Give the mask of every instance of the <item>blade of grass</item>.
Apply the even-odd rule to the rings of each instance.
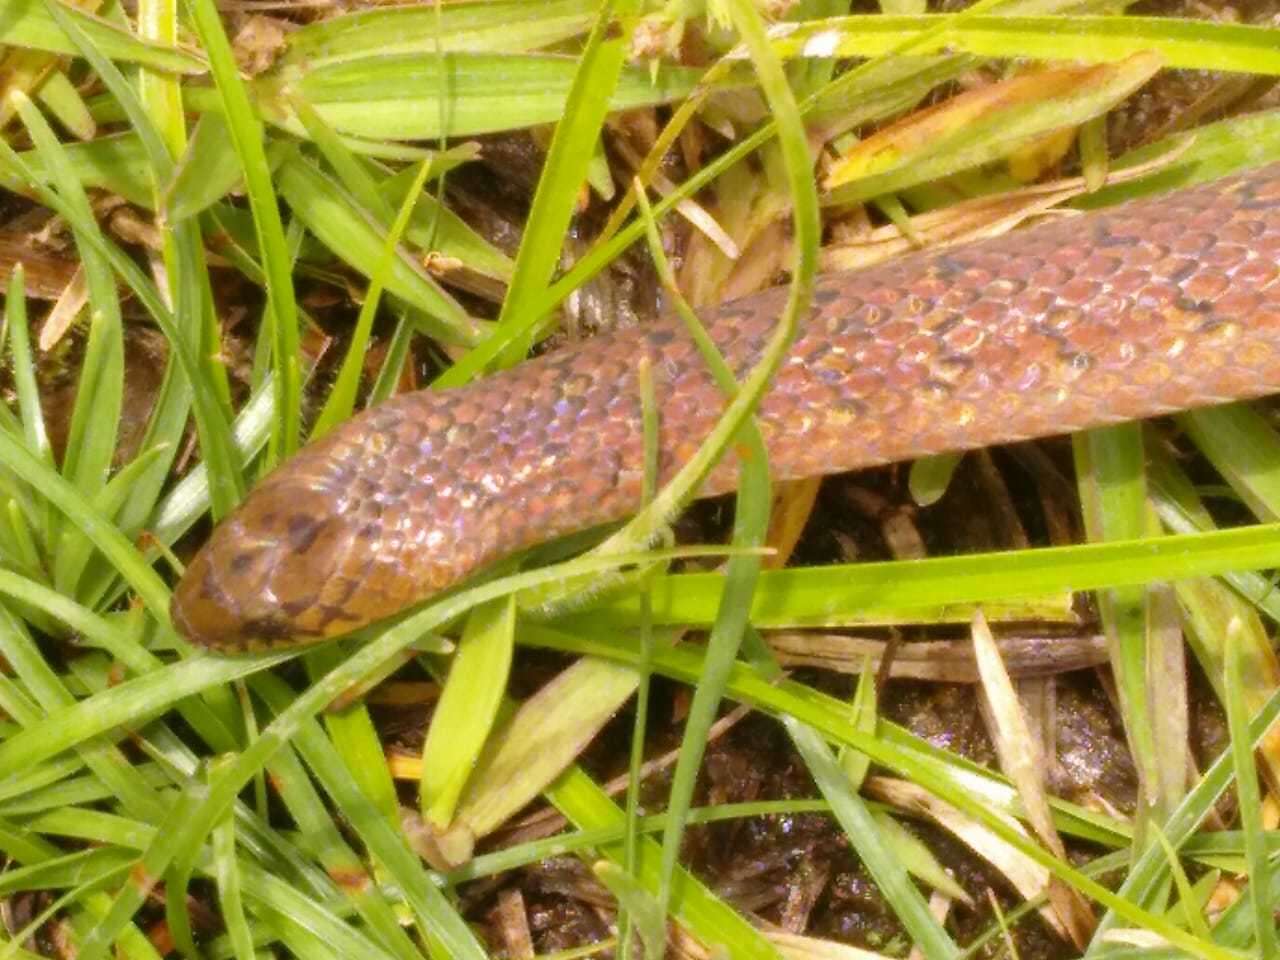
[[[188,10],[206,53],[233,144],[240,161],[263,262],[274,337],[274,378],[276,419],[268,455],[270,463],[290,455],[297,449],[301,425],[301,392],[298,345],[298,315],[293,288],[291,264],[275,192],[263,144],[264,132],[239,73],[217,9],[211,0],[188,0]]]
[[[379,306],[385,281],[395,257],[401,237],[430,171],[430,163],[424,160],[385,238],[378,265],[371,276],[349,345],[332,388],[312,429],[311,439],[319,438],[349,417],[354,409],[365,355],[375,315]]]
[[[111,523],[97,513],[85,497],[74,487],[12,437],[0,431],[0,460],[8,463],[16,469],[92,541],[135,590],[158,623],[168,627],[169,590],[137,551],[133,544]]]
[[[884,897],[922,955],[933,960],[958,956],[959,949],[929,909],[928,904],[914,885],[901,858],[865,802],[857,795],[832,751],[817,731],[787,715],[781,719],[788,733],[849,841],[855,848],[862,863],[874,879],[880,896]]]
[[[433,882],[418,859],[403,856],[404,834],[387,817],[385,807],[370,799],[361,787],[369,782],[356,773],[315,720],[303,723],[291,744],[310,772],[288,751],[280,751],[270,765],[274,777],[278,771],[292,771],[290,782],[281,785],[282,796],[289,796],[291,813],[306,812],[299,801],[312,810],[298,824],[313,822],[332,841],[327,851],[320,852],[328,873],[350,879],[340,885],[340,892],[374,931],[378,932],[385,947],[403,960],[415,960],[423,955],[403,924],[403,898],[396,892],[385,892],[370,871],[363,856],[359,856],[346,845],[329,810],[312,786],[311,775],[332,800],[345,829],[349,827],[384,864],[391,864],[392,882],[408,893],[408,898],[422,899],[415,891]],[[292,689],[273,674],[261,673],[249,681],[254,693],[276,714],[286,711],[296,695]]]
[[[365,10],[341,16],[325,17],[291,34],[284,60],[312,67],[373,54],[379,55],[449,51],[475,52],[488,51],[524,52],[557,43],[588,31],[597,14],[597,0],[544,0],[534,6],[522,0],[485,1],[429,6],[410,6]]]
[[[605,0],[600,7],[566,97],[563,118],[557,123],[524,228],[512,278],[496,325],[499,332],[520,328],[529,331],[530,301],[545,290],[560,259],[560,252],[586,178],[592,152],[602,133],[604,120],[622,72],[627,50],[627,36],[609,36],[615,4],[620,16],[626,16],[636,8],[635,0]],[[523,359],[532,343],[529,333],[515,337],[499,359],[500,365],[509,366]]]
[[[599,861],[592,866],[593,875],[614,895],[619,907],[634,924],[644,948],[644,957],[662,957],[666,938],[666,917],[656,900],[632,874],[609,861]]]
[[[252,933],[245,913],[242,895],[242,883],[236,855],[237,839],[234,817],[228,812],[215,827],[211,837],[214,861],[214,869],[221,911],[234,952],[235,960],[248,960],[255,955]],[[210,767],[210,776],[217,777],[227,762],[223,759]]]
[[[1258,410],[1246,404],[1231,404],[1226,406],[1183,414],[1178,419],[1179,424],[1257,518],[1269,522],[1280,517],[1280,436]]]
[[[1178,849],[1189,839],[1205,817],[1212,813],[1215,805],[1233,780],[1238,749],[1252,752],[1274,726],[1280,715],[1280,691],[1273,694],[1248,723],[1247,731],[1238,738],[1233,736],[1232,741],[1205,772],[1201,779],[1161,827],[1171,847]],[[1148,846],[1133,864],[1116,893],[1124,902],[1138,904],[1148,902],[1166,880],[1168,867],[1162,846],[1152,844]],[[1118,922],[1114,906],[1100,924],[1087,956],[1096,956],[1104,947],[1103,934]]]
[[[204,62],[192,52],[172,46],[153,43],[138,39],[127,30],[73,6],[64,7],[66,14],[105,56],[169,72],[197,75],[206,69]],[[81,50],[66,34],[41,0],[8,0],[4,17],[0,19],[0,45],[46,51],[54,54],[77,55]]]
[[[44,660],[32,636],[19,619],[10,612],[6,605],[0,604],[0,649],[16,675],[38,701],[39,708],[21,712],[11,703],[8,710],[25,729],[39,728],[49,714],[68,707],[74,703],[74,698],[61,679]],[[165,807],[158,794],[137,776],[122,752],[113,744],[90,741],[79,746],[77,752],[81,761],[111,792],[113,799],[131,815],[143,818],[163,817]]]
[[[515,639],[516,607],[510,596],[477,608],[469,617],[423,745],[423,775],[420,788],[420,807],[423,817],[440,831],[451,823],[463,788],[480,763],[479,754],[497,719],[499,706],[507,685]]]
[[[780,57],[812,56],[831,57],[869,57],[894,51],[907,41],[915,41],[914,52],[922,55],[943,50],[961,50],[981,56],[1092,63],[1119,61],[1136,53],[1155,52],[1170,68],[1230,70],[1273,75],[1280,74],[1280,31],[1266,26],[1173,17],[1103,16],[1072,12],[1070,16],[975,15],[946,22],[948,14],[909,16],[862,15],[811,21],[788,30],[774,28],[774,49]]]
[[[316,723],[310,723],[294,739],[291,750],[280,751],[265,768],[297,831],[308,838],[308,849],[323,867],[327,876],[345,878],[337,888],[351,903],[358,915],[380,936],[383,943],[402,960],[418,960],[420,952],[402,925],[396,912],[399,902],[394,896],[386,894],[369,872],[366,862],[346,841],[332,812],[325,804],[312,778],[303,765],[302,757],[322,784],[334,779],[351,779],[353,772],[348,760],[344,760]],[[262,672],[249,681],[255,695],[279,711],[292,699],[293,691],[276,676]],[[364,775],[360,783],[366,791],[371,780]],[[346,811],[339,811],[339,816],[355,823]],[[384,810],[375,799],[374,804],[380,812]],[[380,764],[385,768],[385,759],[379,757]]]
[[[121,196],[130,202],[146,206],[152,202],[151,186],[146,176],[147,168],[141,142],[135,133],[129,132],[101,137],[86,143],[69,143],[64,145],[64,151],[73,172],[84,187],[104,189]],[[16,193],[32,195],[33,191],[26,179],[10,170],[0,170],[0,185]],[[48,181],[48,176],[36,151],[28,150],[20,154],[23,161],[38,175],[40,182]]]
[[[956,622],[956,617],[972,617],[972,604],[1007,604],[1060,591],[1079,591],[1222,574],[1230,571],[1267,569],[1280,565],[1280,523],[1148,539],[901,561],[886,561],[762,572],[751,615],[757,627],[915,622],[921,613],[931,622]],[[653,618],[658,625],[705,626],[713,621],[720,584],[718,573],[688,573],[659,576],[654,581]],[[618,625],[636,622],[638,604],[633,596],[610,596],[592,600],[580,617],[600,617],[599,623]]]
[[[1249,896],[1254,910],[1254,941],[1259,955],[1266,958],[1277,955],[1274,904],[1268,896],[1272,868],[1263,832],[1263,817],[1253,744],[1249,735],[1249,714],[1244,697],[1243,672],[1248,666],[1244,653],[1245,649],[1239,638],[1240,623],[1228,624],[1224,682],[1224,701],[1230,734],[1230,750],[1236,785],[1241,829],[1248,866]]]
[[[885,77],[877,64],[865,64],[848,72],[797,105],[803,116],[834,103],[847,114],[849,101],[865,104],[863,111],[844,120],[851,124],[879,119],[904,106],[904,95],[900,92],[884,98],[883,86],[908,87],[906,102],[923,97],[936,84],[958,75],[969,63],[962,58],[952,58],[946,63],[927,62],[908,68],[905,78],[899,70]],[[557,304],[593,276],[644,234],[644,218],[637,218],[615,233],[607,229],[603,240],[549,288],[526,319],[531,324],[550,314]],[[704,167],[654,205],[655,215],[659,217],[715,180],[720,175],[773,139],[778,129],[772,119]],[[515,332],[494,335],[447,371],[443,384],[458,385],[474,377],[505,349]],[[656,150],[650,161],[655,169],[666,149]],[[692,108],[687,105],[677,110],[677,117],[692,116]],[[971,10],[976,11],[986,4],[978,3]],[[961,17],[974,15],[967,10]]]
[[[46,110],[66,129],[75,137],[83,141],[91,140],[96,134],[97,130],[83,98],[64,72],[56,70],[44,80],[36,91],[36,97]]]
[[[832,169],[824,181],[824,204],[839,205],[861,202],[1000,159],[1050,133],[1064,130],[1104,114],[1152,77],[1162,64],[1154,55],[1139,54],[1119,64],[1093,67],[1065,67],[1018,75],[989,88],[963,93],[920,115],[901,121],[856,144]]]
[[[62,465],[62,473],[87,497],[94,497],[105,485],[113,458],[123,394],[123,324],[117,290],[111,270],[86,238],[76,232],[77,246],[88,285],[90,313],[89,334],[80,371]],[[62,193],[84,221],[97,228],[87,197],[71,175],[52,131],[30,101],[19,96],[16,108],[37,150],[41,152]],[[65,543],[81,538],[76,529],[58,522],[51,525],[52,540],[44,546],[51,559]],[[72,593],[82,568],[72,570],[55,561],[53,572],[59,588]]]
[[[40,584],[7,571],[0,571],[0,593],[30,607],[43,611],[51,618],[80,634],[86,642],[108,651],[114,659],[135,674],[142,675],[160,668],[163,664],[157,657],[139,646],[137,638],[64,596]],[[235,727],[198,702],[189,701],[179,706],[179,711],[194,730],[201,735],[212,749],[222,751],[233,749],[237,741],[232,731]]]
[[[641,616],[638,633],[641,657],[636,667],[637,677],[634,717],[628,761],[628,781],[625,806],[625,829],[622,864],[628,878],[638,879],[640,848],[639,820],[644,759],[649,719],[652,673],[651,659],[655,640],[647,602],[648,577],[642,577],[639,587],[641,594]],[[656,495],[659,474],[660,428],[651,361],[645,356],[638,367],[637,380],[641,403],[643,466],[640,506],[647,507]],[[633,911],[620,902],[619,935],[622,960],[631,960],[635,955],[635,936],[639,935],[649,951],[653,933],[645,917],[633,917]],[[669,274],[670,268],[662,254],[660,243],[655,246],[656,226],[650,217],[648,226],[651,252],[662,274]],[[659,920],[666,920],[658,909]]]
[[[369,218],[335,181],[296,150],[290,149],[276,172],[276,186],[296,217],[330,250],[366,276],[372,275],[377,269],[386,234],[381,226],[370,222]],[[398,249],[385,285],[387,289],[429,318],[422,331],[450,343],[470,344],[476,342],[485,325],[473,319],[426,271],[403,251]]]
[[[458,807],[454,822],[472,843],[498,829],[569,768],[603,726],[633,694],[637,680],[633,670],[605,660],[584,657],[563,670],[505,718],[468,781],[467,790]]]
[[[1151,706],[1147,700],[1147,636],[1151,628],[1147,591],[1137,586],[1107,589],[1098,593],[1099,610],[1110,650],[1110,661],[1117,683],[1125,729],[1138,772],[1141,798],[1134,842],[1140,847],[1150,841],[1143,834],[1147,818],[1161,813],[1150,806],[1158,800],[1159,773],[1152,729]],[[1086,532],[1091,541],[1134,540],[1148,534],[1147,500],[1141,424],[1126,424],[1076,435],[1072,440]]]
[[[1177,854],[1157,825],[1152,824],[1152,832],[1164,851],[1171,875],[1177,888],[1180,902],[1174,909],[1181,908],[1185,925],[1196,935],[1207,940],[1213,936],[1206,923],[1199,904]]]
[[[302,135],[301,126],[288,109],[286,92],[304,97],[334,130],[347,135],[387,140],[430,140],[446,135],[454,138],[556,122],[569,115],[568,96],[578,70],[579,58],[555,54],[503,54],[445,52],[440,54],[375,55],[301,71],[290,66],[257,80],[255,87],[264,116],[291,134]],[[665,65],[654,80],[645,67],[624,67],[607,109],[618,111],[669,102],[687,95],[699,81],[701,70]],[[438,93],[442,87],[450,91],[442,114]]]
[[[929,759],[933,748],[910,748],[906,738],[882,729],[879,737],[867,737],[851,723],[846,706],[795,683],[796,695],[781,709],[813,725],[826,736],[867,753],[873,759],[932,792],[975,819],[1027,857],[1123,918],[1155,931],[1196,956],[1239,957],[1193,938],[1137,905],[1131,894],[1114,893],[1057,859],[992,813],[992,792],[978,789],[988,775],[975,768],[959,780]],[[1182,842],[1209,811],[1230,781],[1231,761],[1227,750],[1218,759],[1165,828],[1174,845]],[[777,686],[741,667],[731,688],[734,698],[756,705],[778,701],[779,688],[793,686],[789,681]],[[523,639],[553,648],[610,656],[635,662],[637,651],[606,643],[557,643],[549,631],[527,628]],[[699,678],[703,661],[692,651],[677,648],[655,653],[654,668],[690,683]],[[1280,692],[1250,722],[1250,741],[1256,743],[1280,715]],[[1157,858],[1153,867],[1158,872],[1164,864]],[[819,702],[827,704],[823,709],[814,709]],[[952,763],[965,764],[953,758]]]
[[[54,464],[36,379],[34,359],[31,352],[24,283],[24,272],[22,264],[18,264],[11,275],[5,302],[5,317],[12,360],[13,379],[27,447],[34,455],[51,468]],[[57,523],[52,507],[46,507],[40,532],[42,544],[52,545]],[[34,542],[28,539],[28,547],[25,551],[27,566],[39,570],[42,565]],[[25,523],[20,529],[27,530]]]

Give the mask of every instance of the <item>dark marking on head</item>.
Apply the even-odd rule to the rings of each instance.
[[[339,606],[330,604],[325,604],[318,607],[320,619],[325,629],[336,623],[344,622],[349,623],[360,623],[363,619]]]
[[[275,617],[261,617],[247,621],[244,625],[243,634],[252,640],[265,642],[270,644],[282,642],[297,636],[319,635],[313,632],[299,629],[293,624]]]
[[[320,532],[321,521],[314,516],[300,513],[290,516],[287,526],[287,534],[291,549],[298,553],[305,553],[311,548]]]
[[[305,612],[316,603],[316,598],[314,594],[307,594],[294,600],[282,602],[280,605],[281,610],[287,615],[292,618],[296,618]]]

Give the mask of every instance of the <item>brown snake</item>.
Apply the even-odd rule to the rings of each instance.
[[[820,277],[809,316],[758,411],[774,475],[782,479],[812,476],[1091,427],[1280,391],[1280,164],[1252,173],[938,252],[918,253],[865,271]],[[401,395],[350,420],[275,470],[214,532],[177,587],[171,612],[180,631],[196,643],[226,651],[335,636],[400,611],[515,551],[628,515],[641,499],[642,428],[636,369],[642,355],[652,360],[660,425],[660,475],[668,479],[710,432],[725,403],[681,324],[668,320],[599,337],[546,355],[462,389]],[[728,304],[704,317],[711,336],[740,377],[756,363],[786,297],[773,290]],[[737,469],[727,462],[714,471],[703,495],[732,490]]]

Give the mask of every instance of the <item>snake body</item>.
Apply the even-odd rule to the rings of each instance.
[[[773,473],[782,479],[810,476],[1075,430],[1280,391],[1280,163],[1249,173],[939,252],[922,252],[868,270],[820,277],[809,316],[758,410]],[[219,527],[195,557],[176,590],[172,611],[178,629],[196,643],[227,651],[335,636],[401,611],[515,551],[629,514],[638,507],[642,488],[642,428],[636,366],[642,356],[651,360],[659,420],[661,478],[666,479],[695,452],[726,403],[681,323],[669,319],[571,345],[459,390],[403,394],[348,421],[273,471]],[[777,289],[728,304],[704,316],[709,333],[739,377],[756,363],[785,303],[785,290]],[[736,467],[727,461],[715,470],[702,493],[710,495],[732,489]]]

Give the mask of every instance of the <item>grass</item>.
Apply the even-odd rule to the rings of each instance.
[[[28,926],[0,934],[0,957],[32,957],[30,935],[50,920],[80,956],[253,956],[488,957],[458,886],[566,852],[582,858],[625,908],[620,950],[651,957],[667,937],[666,920],[729,957],[841,956],[839,945],[764,931],[680,863],[686,825],[756,815],[830,814],[910,941],[929,960],[973,953],[1038,911],[1062,910],[1064,888],[1093,903],[1098,923],[1075,916],[1078,953],[1106,955],[1137,939],[1181,956],[1223,958],[1274,953],[1276,734],[1280,679],[1270,641],[1280,604],[1264,571],[1280,567],[1279,435],[1258,411],[1231,407],[1185,415],[1178,425],[1254,525],[1221,530],[1182,466],[1138,426],[1077,439],[1079,492],[1091,544],[914,560],[761,570],[772,486],[751,414],[805,305],[819,254],[819,205],[834,219],[865,200],[911,230],[907,209],[1008,189],[1062,128],[1084,128],[1086,175],[1163,160],[1157,172],[1075,200],[1086,207],[1280,158],[1280,113],[1221,121],[1109,160],[1098,122],[1163,66],[1280,75],[1280,30],[1118,15],[1118,5],[989,3],[947,17],[888,2],[882,15],[852,16],[835,0],[802,0],[784,23],[768,24],[749,0],[708,3],[707,19],[677,3],[502,0],[380,9],[320,19],[298,30],[264,73],[243,75],[225,22],[211,0],[140,0],[135,22],[110,3],[11,0],[0,13],[5,78],[0,185],[59,215],[73,235],[85,287],[79,384],[64,453],[54,456],[22,270],[8,278],[0,346],[8,374],[0,427],[0,905],[44,893]],[[436,383],[454,386],[521,359],[554,321],[557,307],[648,234],[657,261],[674,210],[697,198],[745,250],[790,216],[791,301],[767,359],[740,384],[724,381],[731,411],[685,474],[659,491],[636,520],[588,555],[474,584],[356,642],[229,659],[190,650],[168,621],[173,547],[204,518],[224,516],[264,471],[403,379],[410,344],[428,337],[447,358]],[[782,673],[765,641],[769,628],[966,625],[975,620],[1076,624],[1072,592],[1098,590],[1124,726],[1143,790],[1133,821],[1038,794],[1017,758],[1025,727],[997,661],[983,666],[1011,779],[934,746],[880,716],[868,681],[852,705]],[[576,759],[651,673],[693,689],[665,813],[645,817],[634,792],[625,810]],[[707,736],[725,698],[779,721],[822,799],[695,807]],[[558,121],[514,258],[450,210],[441,180],[476,154],[466,137]],[[356,696],[410,661],[447,679],[423,749],[420,805],[430,830],[405,817],[374,713]],[[967,941],[925,899],[958,894],[934,856],[898,825],[906,799],[990,857],[1023,899]],[[638,173],[659,190],[614,198],[614,217],[567,269],[561,247],[625,108],[663,122]],[[732,535],[726,547],[648,550],[726,448],[747,448]],[[125,403],[125,295],[169,341],[169,363],[137,455],[117,463],[117,431]],[[1185,650],[1195,657],[1227,719],[1229,746],[1188,784],[1175,697]],[[337,377],[314,377],[304,290],[340,278],[365,299]],[[244,399],[233,399],[215,303],[225,264],[261,293]],[[540,796],[568,820],[568,833],[473,856],[475,847]],[[973,72],[1051,56],[1079,62],[951,99],[924,117],[913,108]],[[580,659],[523,704],[506,693],[516,647],[551,649]],[[159,244],[148,253],[127,247],[100,226],[100,192],[154,213]],[[658,179],[667,148],[728,124],[737,139],[680,184]],[[696,32],[710,55],[707,68],[631,58],[637,33],[668,54]],[[701,306],[728,269],[694,233],[684,256],[706,268],[684,294]],[[395,318],[384,362],[359,389],[377,307]],[[1241,896],[1214,916],[1205,908],[1215,870],[1234,875]],[[675,559],[727,555],[724,574],[669,572]],[[938,497],[953,464],[922,467],[916,487]],[[1239,800],[1230,832],[1207,828],[1230,790]],[[200,464],[175,480],[190,418]],[[221,918],[211,938],[193,916],[189,892]],[[689,626],[710,633],[706,645],[678,642]],[[829,152],[824,177],[813,169],[813,143]],[[1065,862],[1057,836],[1093,862]],[[854,134],[893,117],[899,121],[865,140]],[[730,108],[755,103],[751,123]]]

